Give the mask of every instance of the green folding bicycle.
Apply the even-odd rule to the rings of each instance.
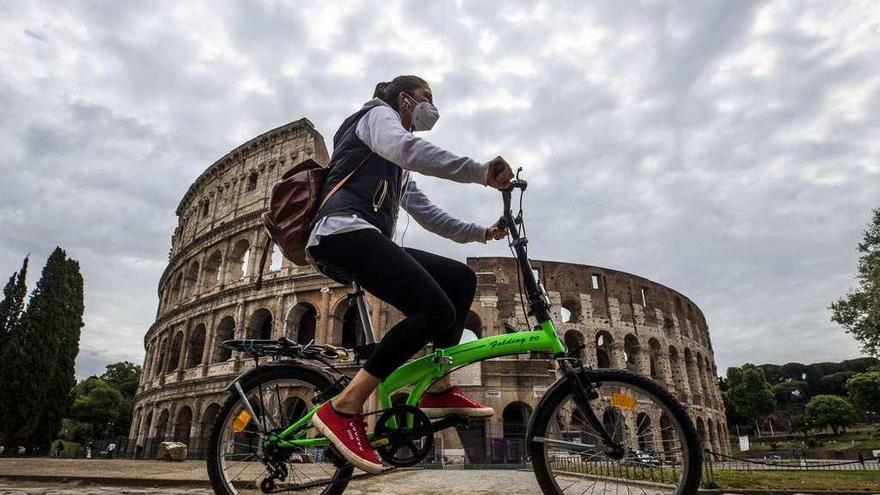
[[[369,439],[389,469],[419,465],[432,451],[434,433],[447,428],[467,426],[467,419],[453,416],[431,421],[417,406],[423,393],[437,379],[457,369],[492,358],[532,352],[551,353],[558,364],[557,379],[540,400],[531,416],[525,441],[537,482],[544,495],[610,493],[673,494],[695,494],[700,481],[702,453],[694,426],[681,404],[662,386],[646,377],[621,369],[593,369],[584,365],[579,357],[583,348],[566,348],[550,316],[548,294],[535,278],[528,258],[522,218],[522,196],[528,184],[518,176],[502,194],[504,211],[500,222],[507,227],[528,303],[528,314],[538,322],[532,329],[483,338],[438,350],[404,364],[379,385],[377,394],[382,410],[371,412],[379,417]],[[257,366],[236,378],[228,388],[229,396],[216,416],[210,439],[207,466],[213,488],[218,494],[275,493],[342,494],[351,480],[370,475],[356,474],[353,466],[340,457],[311,424],[311,418],[320,405],[342,391],[349,379],[333,363],[354,352],[316,343],[302,345],[285,338],[277,340],[231,340],[222,344],[258,359]],[[356,351],[363,357],[375,343],[361,287],[352,283],[367,344]],[[325,447],[330,462],[309,462],[306,452]],[[515,218],[511,210],[512,190],[520,190],[519,212]],[[409,389],[406,404],[392,405],[391,395]]]

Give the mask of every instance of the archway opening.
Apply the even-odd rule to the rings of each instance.
[[[225,316],[220,322],[216,330],[213,358],[213,363],[228,361],[232,355],[232,351],[221,344],[225,341],[234,339],[235,324],[234,319],[230,316]]]
[[[265,340],[272,339],[272,328],[273,320],[271,312],[263,307],[255,311],[249,319],[247,333],[249,339],[261,339]]]
[[[301,344],[307,344],[315,339],[316,326],[317,322],[317,311],[311,304],[305,303],[298,303],[289,311],[285,322],[287,337]]]
[[[204,350],[205,336],[206,333],[204,324],[198,324],[190,333],[188,340],[186,362],[186,368],[191,368],[202,364],[202,358]]]

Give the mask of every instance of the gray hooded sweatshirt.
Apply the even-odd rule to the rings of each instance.
[[[486,227],[457,219],[431,202],[410,177],[411,171],[464,183],[487,185],[488,164],[478,162],[466,157],[460,157],[406,131],[401,124],[399,115],[386,103],[377,97],[365,103],[363,108],[374,107],[359,120],[355,131],[358,138],[376,154],[403,168],[403,193],[400,206],[411,215],[426,230],[461,243],[478,241],[485,243]],[[332,214],[322,218],[312,229],[307,246],[318,245],[322,236],[366,228],[380,230],[355,214]]]

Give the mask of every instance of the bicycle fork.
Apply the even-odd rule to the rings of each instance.
[[[610,459],[621,460],[625,454],[624,448],[614,440],[613,436],[607,432],[605,426],[592,409],[590,402],[597,399],[596,384],[587,381],[584,375],[584,369],[578,359],[559,359],[568,381],[576,407],[592,428],[600,434],[606,448],[605,453]],[[572,364],[573,360],[577,364]]]

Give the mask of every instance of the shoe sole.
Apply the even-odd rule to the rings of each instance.
[[[345,459],[356,467],[370,474],[376,474],[382,472],[384,467],[382,464],[376,464],[368,461],[362,458],[349,449],[332,431],[327,425],[322,422],[316,413],[312,418],[312,423],[315,428],[325,436]]]
[[[494,409],[489,407],[484,408],[419,408],[430,418],[438,418],[453,415],[463,416],[471,418],[487,418],[494,415]]]

